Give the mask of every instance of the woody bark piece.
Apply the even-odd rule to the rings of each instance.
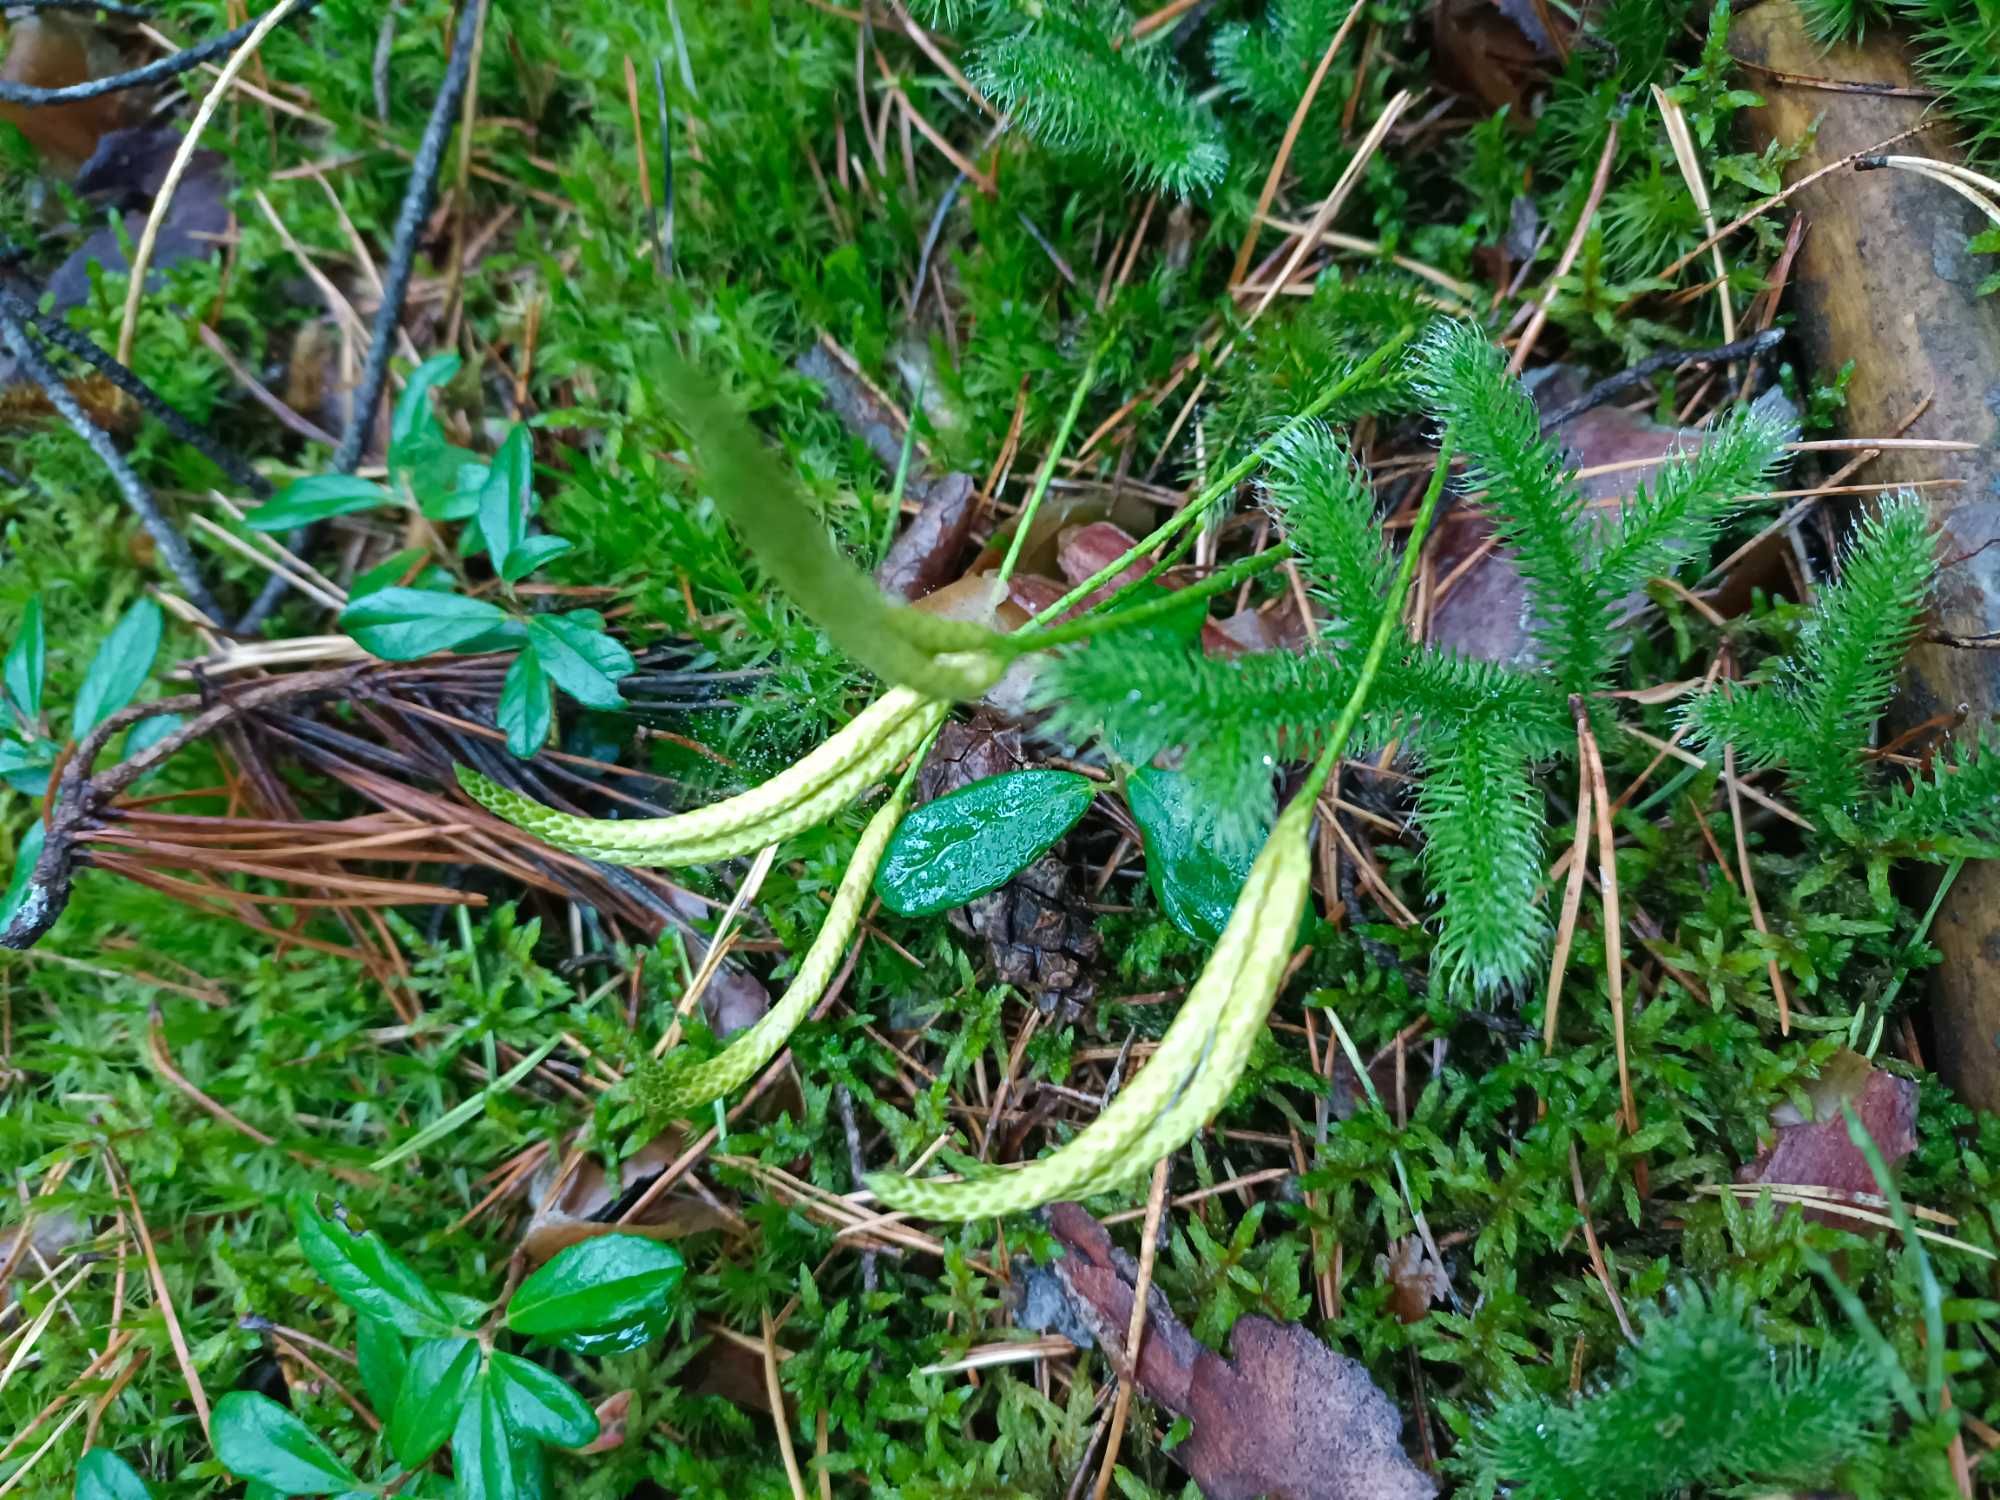
[[[1917,479],[1956,477],[1962,485],[1929,492],[1943,558],[1965,558],[1943,570],[1936,601],[1943,631],[1967,636],[2000,629],[2000,551],[1978,551],[2000,532],[2000,298],[1976,296],[1982,268],[1963,246],[1985,221],[1965,199],[1911,172],[1838,170],[1800,192],[1792,202],[1808,223],[1790,282],[1807,366],[1827,372],[1855,360],[1847,404],[1847,429],[1855,436],[1886,434],[1923,398],[1932,402],[1911,435],[1977,442],[1976,453],[1886,452],[1863,472],[1886,487]],[[1969,864],[1950,890],[1931,933],[1945,958],[1933,978],[1939,1065],[1948,1082],[1979,1107],[2000,1108],[2000,864]],[[1760,73],[1753,81],[1767,104],[1743,115],[1756,147],[1773,138],[1798,142],[1819,122],[1810,150],[1790,170],[1794,179],[1919,124],[1926,101],[1797,86]],[[1891,30],[1871,28],[1865,45],[1822,52],[1807,38],[1792,0],[1772,0],[1739,16],[1730,40],[1737,57],[1781,73],[1899,85],[1913,82],[1908,56]],[[1913,654],[1894,716],[1908,724],[1966,705],[1975,724],[2000,710],[2000,654],[1923,645]],[[1940,127],[1894,145],[1895,152],[1957,159],[1950,131]]]

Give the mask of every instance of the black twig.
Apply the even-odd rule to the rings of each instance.
[[[55,317],[39,313],[23,298],[0,286],[0,308],[4,308],[8,317],[23,325],[31,324],[45,339],[92,365],[113,385],[135,401],[179,439],[198,450],[231,477],[261,499],[273,494],[272,486],[250,464],[211,437],[132,371],[86,336]]]
[[[188,599],[213,621],[225,618],[203,580],[193,554],[185,540],[161,512],[147,488],[130,467],[108,434],[96,426],[46,360],[23,324],[5,307],[0,305],[0,329],[22,372],[41,389],[47,400],[89,446],[111,472],[126,501],[153,539],[161,558]]]
[[[445,151],[463,99],[485,0],[469,0],[462,14],[444,77],[412,165],[412,173],[398,214],[381,300],[372,324],[369,348],[349,423],[333,458],[332,473],[353,474],[370,440],[414,266],[418,239],[434,203],[436,184]],[[257,631],[290,584],[275,574],[235,628],[237,635]],[[299,554],[308,540],[303,528],[287,537],[287,549]]]
[[[42,106],[80,102],[117,92],[162,82],[198,67],[214,57],[229,52],[246,39],[262,21],[260,17],[142,67],[62,88],[43,88],[0,80],[0,102],[26,106]],[[292,11],[292,20],[310,11],[319,0],[304,0]],[[119,10],[111,6],[81,6],[73,8]]]
[[[1625,370],[1595,384],[1573,401],[1544,416],[1541,421],[1541,430],[1546,433],[1570,419],[1607,402],[1643,383],[1655,374],[1689,365],[1715,364],[1759,356],[1777,346],[1786,337],[1785,330],[1775,328],[1710,349],[1693,351],[1668,350],[1642,360]]]
[[[115,3],[111,0],[7,0],[3,9],[35,11],[66,11],[90,14],[102,14],[132,19],[148,19],[155,13],[152,7]]]
[[[357,467],[370,439],[414,266],[418,238],[434,203],[437,178],[468,80],[471,58],[486,0],[471,0],[461,17],[444,78],[413,163],[412,173],[397,217],[381,302],[373,321],[370,343],[352,419],[334,458],[334,472],[347,475]]]
[[[941,198],[929,222],[920,252],[920,256],[908,301],[909,316],[914,319],[924,299],[926,277],[946,220],[967,178],[962,169],[954,177]]]

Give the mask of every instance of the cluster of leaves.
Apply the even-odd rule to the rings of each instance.
[[[494,1346],[493,1332],[476,1330],[487,1304],[433,1288],[376,1234],[356,1229],[342,1213],[330,1221],[302,1198],[292,1208],[304,1257],[358,1318],[357,1361],[366,1395],[383,1418],[382,1441],[395,1465],[377,1482],[366,1481],[289,1408],[257,1392],[233,1391],[217,1401],[210,1424],[216,1455],[260,1497],[383,1494],[454,1494],[461,1500],[532,1500],[545,1494],[543,1447],[579,1447],[598,1437],[598,1416],[567,1383],[540,1365]],[[515,1288],[504,1311],[508,1331],[581,1355],[620,1353],[654,1341],[665,1331],[684,1269],[674,1249],[640,1236],[611,1234],[584,1240],[558,1253]],[[79,1471],[77,1500],[137,1500],[151,1491],[125,1462],[100,1449]],[[445,1486],[426,1468],[449,1444],[454,1480]]]
[[[52,735],[45,709],[47,650],[41,599],[33,598],[23,613],[18,633],[0,668],[0,706],[11,720],[0,732],[0,781],[29,798],[43,798],[63,747]],[[152,672],[162,637],[163,617],[158,604],[142,599],[130,607],[98,649],[78,689],[70,711],[68,739],[76,742],[133,700]],[[4,896],[0,896],[0,928],[6,925],[22,901],[44,843],[45,825],[38,817],[17,846],[15,866]],[[182,722],[176,714],[155,714],[139,721],[125,736],[125,754],[133,755],[171,734]]]
[[[559,686],[587,709],[612,710],[624,706],[618,683],[637,666],[629,650],[607,632],[603,615],[588,609],[538,613],[512,611],[461,590],[462,579],[431,561],[424,547],[398,552],[354,580],[340,624],[365,650],[388,661],[411,661],[445,650],[471,654],[514,650],[495,715],[515,756],[533,756],[548,740],[554,724],[554,687]],[[513,424],[490,462],[449,442],[430,401],[433,388],[451,380],[461,367],[458,355],[432,357],[411,374],[393,412],[388,463],[398,490],[347,474],[310,476],[295,482],[247,518],[251,528],[279,533],[336,516],[401,506],[432,523],[472,522],[461,532],[459,557],[485,555],[510,599],[515,585],[572,548],[569,540],[529,530],[535,507],[532,436],[527,425]]]

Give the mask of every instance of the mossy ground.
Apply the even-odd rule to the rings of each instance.
[[[724,708],[660,721],[733,769],[653,737],[640,750],[698,786],[746,782],[786,763],[864,701],[870,687],[755,572],[672,458],[676,442],[644,385],[648,341],[668,336],[728,381],[807,474],[834,531],[865,561],[883,545],[890,479],[790,363],[823,330],[924,413],[936,462],[984,475],[1022,399],[1021,453],[1040,458],[1088,349],[1110,342],[1084,427],[1164,380],[1226,304],[1226,274],[1296,93],[1256,6],[1221,7],[1270,50],[1270,94],[1218,101],[1232,165],[1193,211],[1143,204],[1115,170],[1008,142],[992,195],[961,185],[929,263],[942,283],[910,288],[954,167],[885,108],[874,42],[917,110],[970,153],[988,124],[921,53],[877,30],[857,89],[856,26],[835,8],[766,0],[667,8],[588,1],[494,8],[486,24],[466,192],[446,218],[480,248],[457,280],[425,263],[409,326],[426,354],[455,326],[467,366],[448,399],[481,448],[517,410],[544,432],[544,522],[576,545],[552,579],[614,588],[636,638],[690,638],[716,669],[765,668]],[[1175,1169],[1190,1190],[1309,1154],[1304,1174],[1175,1210],[1157,1279],[1196,1334],[1218,1346],[1242,1312],[1305,1320],[1413,1413],[1412,1448],[1444,1458],[1485,1406],[1607,1367],[1621,1335],[1583,1246],[1573,1159],[1609,1269],[1628,1304],[1661,1296],[1684,1277],[1745,1288],[1774,1340],[1813,1346],[1849,1331],[1806,1255],[1831,1252],[1907,1366],[1921,1365],[1922,1291],[1895,1244],[1700,1196],[1754,1156],[1771,1117],[1850,1038],[1923,1086],[1904,1192],[1991,1249],[1995,1123],[1958,1105],[1904,1046],[1925,963],[1918,908],[1876,900],[1856,864],[1812,858],[1774,827],[1751,839],[1769,940],[1699,826],[1716,778],[1691,769],[1621,816],[1620,882],[1664,936],[1637,951],[1628,1053],[1641,1128],[1622,1128],[1600,930],[1580,926],[1553,1053],[1542,1055],[1538,994],[1482,1020],[1410,988],[1429,944],[1420,928],[1314,924],[1311,954],[1231,1107]],[[512,1092],[375,1183],[339,1182],[480,1090],[497,1043],[528,1051],[566,1030],[621,1067],[648,1047],[599,967],[574,975],[566,906],[532,897],[436,925],[419,909],[395,926],[422,1018],[408,1027],[363,969],[105,876],[86,876],[62,925],[37,952],[0,959],[0,1162],[10,1191],[126,1247],[90,1264],[0,1391],[0,1427],[22,1428],[92,1362],[122,1309],[131,1350],[81,1391],[116,1391],[97,1435],[177,1495],[229,1492],[200,1426],[111,1168],[129,1180],[194,1370],[209,1394],[273,1377],[272,1344],[253,1316],[346,1350],[354,1330],[291,1244],[287,1194],[336,1194],[441,1285],[490,1296],[519,1234],[520,1201],[475,1213],[496,1168],[539,1144],[562,1150],[594,1112],[554,1089]],[[742,1231],[694,1236],[682,1323],[664,1343],[571,1373],[592,1396],[634,1392],[624,1445],[561,1465],[563,1494],[788,1494],[770,1415],[729,1397],[728,1345],[779,1313],[796,1442],[837,1494],[1074,1494],[1110,1378],[1100,1356],[937,1376],[922,1371],[1000,1335],[1007,1256],[1038,1247],[1030,1224],[941,1231],[942,1254],[881,1255],[865,1292],[859,1255],[746,1161],[844,1192],[854,1184],[835,1088],[850,1089],[874,1166],[912,1159],[943,1130],[980,1128],[1031,1006],[982,982],[977,953],[944,924],[879,916],[834,1014],[794,1040],[800,1090],[782,1111],[735,1127],[706,1181],[734,1201]],[[172,401],[244,451],[305,473],[326,462],[264,419],[174,308],[198,308],[247,367],[278,375],[299,329],[326,311],[253,191],[312,260],[364,285],[344,215],[379,257],[413,146],[441,72],[452,15],[432,0],[396,11],[385,126],[369,83],[380,8],[331,0],[265,43],[260,66],[287,109],[232,102],[209,133],[237,183],[235,240],[224,258],[179,268],[141,320],[136,367]],[[1528,204],[1555,231],[1499,319],[1542,290],[1593,173],[1608,123],[1650,81],[1679,89],[1725,220],[1775,185],[1776,160],[1732,154],[1730,118],[1750,103],[1698,11],[1614,3],[1598,26],[1625,46],[1575,51],[1532,121],[1465,100],[1370,162],[1341,226],[1486,288],[1492,247]],[[0,432],[0,462],[35,486],[1,488],[0,639],[35,594],[48,610],[52,702],[66,702],[103,633],[154,576],[102,470],[66,432],[34,422]],[[1715,301],[1650,279],[1702,237],[1654,115],[1626,115],[1602,218],[1554,299],[1544,348],[1606,371],[1666,343],[1716,342]],[[1106,894],[1104,996],[1074,1025],[1042,1026],[1021,1053],[1015,1082],[1099,1089],[1122,1040],[1164,1025],[1152,996],[1190,979],[1200,956],[1127,871]],[[1292,203],[1323,193],[1353,139],[1396,88],[1432,82],[1428,8],[1382,0],[1358,100],[1353,47],[1329,76]],[[2000,1332],[1984,1264],[1943,1249],[1954,1404],[1989,1417],[2000,1400],[1985,1354]],[[761,894],[763,918],[789,947],[813,930],[860,814],[788,847]],[[1406,1084],[1389,1108],[1327,1123],[1328,1006],[1366,1053],[1408,1035]],[[1413,1201],[1445,1249],[1458,1301],[1403,1324],[1375,1258],[1410,1230]],[[1103,463],[1175,481],[1219,457],[1175,422],[1178,398],[1141,411]],[[1701,675],[1720,634],[1671,598],[1627,662],[1632,687]],[[661,58],[674,122],[672,271],[645,204],[624,64],[635,64],[651,193],[663,186],[650,78]],[[140,429],[133,461],[182,515],[203,511],[216,474],[153,427]],[[1180,1493],[1168,1417],[1135,1409],[1118,1484],[1130,1496]],[[366,1449],[368,1428],[330,1389],[302,1376],[291,1399],[343,1451]],[[51,211],[13,144],[0,232],[34,243]],[[1947,1434],[1927,1428],[1874,1480],[1893,1493],[1932,1493]],[[1748,661],[1790,638],[1792,607],[1766,603],[1726,628]],[[1753,293],[1783,240],[1774,220],[1734,242],[1733,278]],[[672,1006],[681,963],[667,947],[632,982],[642,1018]],[[74,1426],[16,1492],[65,1495],[84,1424]],[[1416,851],[1384,842],[1385,879],[1414,911],[1424,904]],[[155,789],[215,787],[224,767],[204,748],[177,759]],[[221,5],[178,0],[158,23],[183,38],[226,24]],[[76,321],[112,344],[124,285],[108,277]],[[160,1059],[277,1145],[260,1147],[169,1083]],[[262,575],[213,546],[202,553],[216,587],[244,598]],[[1653,752],[1633,741],[1606,745],[1612,784],[1629,783]],[[1765,969],[1775,955],[1791,987],[1796,1025],[1781,1037]],[[313,608],[290,603],[273,634],[327,629]],[[599,1141],[622,1142],[631,1124],[614,1102],[596,1110]],[[10,842],[37,809],[0,793]],[[38,1275],[16,1279],[31,1311],[51,1296]],[[302,780],[306,806],[331,813],[339,798]],[[1662,706],[1633,715],[1663,737],[1675,721]]]

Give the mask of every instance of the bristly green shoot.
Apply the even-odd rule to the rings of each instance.
[[[1890,1399],[1881,1364],[1870,1352],[1850,1345],[1819,1350],[1779,1349],[1754,1328],[1754,1309],[1739,1287],[1708,1294],[1690,1285],[1678,1292],[1671,1307],[1645,1310],[1639,1342],[1620,1351],[1616,1376],[1606,1389],[1567,1404],[1533,1396],[1504,1403],[1480,1423],[1461,1462],[1490,1491],[1497,1482],[1523,1500],[1647,1500],[1670,1493],[1758,1483],[1757,1489],[1790,1488],[1789,1480],[1815,1485],[1877,1442]]]
[[[1594,524],[1558,446],[1541,435],[1534,403],[1504,372],[1498,351],[1474,328],[1442,324],[1425,339],[1402,382],[1466,436],[1471,484],[1520,558],[1549,673],[1469,660],[1414,641],[1399,626],[1356,742],[1373,747],[1397,741],[1422,773],[1414,808],[1439,929],[1432,972],[1452,990],[1485,994],[1525,980],[1539,964],[1551,925],[1539,904],[1545,817],[1530,765],[1574,744],[1566,697],[1608,688],[1621,648],[1621,612],[1646,579],[1704,548],[1744,495],[1762,488],[1789,432],[1782,424],[1745,411],[1729,417],[1638,489],[1618,524]],[[1270,818],[1275,767],[1318,750],[1332,714],[1352,689],[1354,648],[1374,632],[1395,562],[1375,513],[1374,490],[1353,456],[1325,426],[1296,425],[1274,447],[1264,481],[1268,500],[1329,614],[1318,649],[1217,660],[1155,633],[1108,639],[1062,658],[1048,679],[1044,698],[1071,732],[1101,731],[1135,764],[1175,748],[1213,810],[1219,842],[1239,841]]]
[[[1987,727],[1934,751],[1928,766],[1880,791],[1881,775],[1871,773],[1865,754],[1876,722],[1893,695],[1897,672],[1920,627],[1937,573],[1935,538],[1924,503],[1905,491],[1855,528],[1837,581],[1819,591],[1794,650],[1751,681],[1705,694],[1691,704],[1687,715],[1694,740],[1712,747],[1731,745],[1746,768],[1783,767],[1807,812],[1837,836],[1867,848],[1876,856],[1931,860],[1991,856],[2000,851],[2000,755]]]
[[[1698,742],[1735,747],[1739,764],[1755,770],[1781,764],[1791,773],[1809,809],[1849,816],[1858,811],[1865,792],[1862,756],[1876,722],[1892,695],[1895,676],[1921,619],[1934,570],[1932,533],[1922,503],[1908,497],[1889,503],[1855,530],[1838,581],[1820,590],[1794,653],[1774,664],[1763,683],[1710,692],[1695,701],[1687,717]]]
[[[996,16],[997,27],[982,40],[965,70],[970,81],[1034,140],[1069,157],[1117,163],[1139,186],[1184,198],[1213,187],[1222,177],[1229,159],[1213,114],[1193,98],[1171,60],[1158,48],[1120,44],[1130,33],[1133,18],[1112,0],[1043,0],[1036,15]]]

